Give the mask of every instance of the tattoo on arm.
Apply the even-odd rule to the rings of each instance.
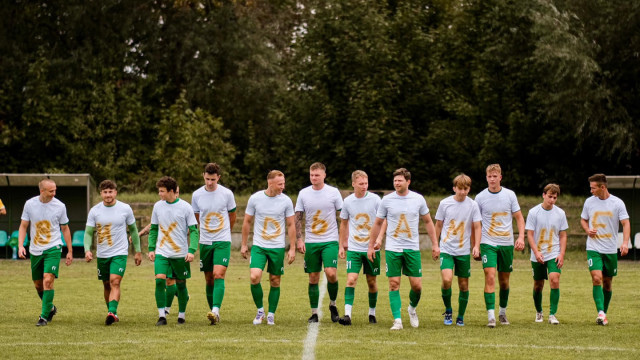
[[[296,239],[301,239],[302,237],[302,220],[304,213],[305,212],[299,211],[297,212],[296,213],[295,219],[296,235]]]

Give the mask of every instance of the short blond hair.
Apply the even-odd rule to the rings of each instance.
[[[368,176],[365,171],[359,170],[355,170],[352,174],[352,182],[355,182],[358,177],[361,177],[368,178]]]
[[[317,170],[319,169],[325,171],[326,173],[326,167],[323,163],[319,162],[314,162],[310,167],[310,171]]]
[[[453,185],[456,187],[461,188],[463,189],[470,188],[472,182],[470,177],[463,173],[461,173],[453,179]]]
[[[278,170],[271,170],[268,174],[267,176],[267,180],[270,180],[280,176],[284,177],[284,173]]]
[[[39,190],[44,190],[45,183],[53,183],[55,186],[55,181],[51,179],[42,179],[39,183]]]
[[[553,194],[560,195],[560,186],[556,184],[552,183],[550,183],[545,186],[543,190],[543,193],[547,194],[549,193]]]
[[[496,163],[497,164],[491,164],[487,166],[486,171],[487,174],[491,172],[498,172],[498,174],[501,174],[501,169],[500,165]]]

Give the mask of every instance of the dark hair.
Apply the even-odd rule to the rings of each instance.
[[[176,180],[169,176],[165,176],[163,177],[157,181],[156,186],[158,189],[162,187],[164,187],[168,192],[172,191],[176,192],[178,184],[177,184]]]
[[[395,178],[397,176],[402,176],[406,179],[404,180],[411,180],[411,173],[405,168],[398,168],[400,169],[396,169],[393,173],[393,178]]]
[[[607,180],[605,174],[598,173],[600,174],[595,174],[589,177],[588,180],[590,182],[595,182],[599,184],[597,185],[603,185],[607,186]]]
[[[107,179],[108,180],[103,180],[99,185],[99,191],[110,189],[117,190],[117,187],[115,182]]]
[[[206,173],[212,175],[216,174],[221,175],[221,170],[220,166],[216,163],[209,163],[205,166],[204,173]]]

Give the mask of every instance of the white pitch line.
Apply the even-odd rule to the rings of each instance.
[[[315,349],[319,330],[320,322],[317,323],[309,323],[308,328],[307,335],[304,341],[304,347],[302,356],[302,360],[315,360]],[[318,315],[319,321],[322,317],[322,301],[326,291],[327,280],[325,274],[321,274],[322,279],[319,285],[319,294],[318,311]]]

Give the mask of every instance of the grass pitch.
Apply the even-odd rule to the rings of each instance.
[[[95,261],[89,264],[77,258],[69,268],[61,264],[60,278],[55,283],[55,302],[60,311],[48,326],[40,328],[35,326],[42,305],[31,282],[29,261],[0,260],[0,356],[4,359],[31,358],[61,358],[70,359],[103,358],[167,359],[175,358],[240,359],[299,359],[312,354],[317,359],[342,359],[509,358],[564,359],[599,358],[636,359],[640,357],[640,305],[637,286],[640,275],[640,262],[621,261],[608,316],[610,324],[605,327],[595,325],[596,313],[592,298],[592,289],[584,252],[568,252],[561,279],[561,295],[558,316],[561,325],[553,326],[546,322],[549,304],[549,287],[545,286],[543,302],[546,323],[534,323],[531,270],[527,254],[516,253],[507,315],[512,325],[487,329],[483,295],[483,276],[480,262],[473,262],[470,283],[470,297],[464,328],[442,325],[443,307],[440,292],[439,263],[432,261],[429,254],[423,253],[423,296],[418,308],[420,326],[417,330],[410,327],[406,310],[409,288],[406,277],[401,285],[404,331],[389,332],[392,321],[389,305],[387,277],[379,276],[378,325],[367,324],[367,291],[363,275],[356,289],[352,327],[331,323],[328,313],[328,294],[321,300],[323,313],[316,338],[308,335],[307,319],[309,315],[307,288],[308,277],[303,271],[301,253],[293,265],[286,267],[275,326],[252,326],[255,309],[249,289],[248,261],[234,251],[226,282],[226,292],[221,313],[221,325],[210,326],[205,316],[208,310],[204,293],[204,277],[197,270],[197,258],[192,267],[193,277],[187,282],[191,297],[187,310],[187,324],[177,325],[177,298],[173,305],[168,327],[154,327],[158,314],[155,308],[153,264],[146,259],[139,268],[130,259],[122,285],[122,296],[119,310],[120,322],[108,327],[104,325],[107,310],[103,299],[101,282],[97,280]],[[337,308],[343,313],[346,270],[342,259],[339,264],[340,286]],[[266,273],[262,279],[266,306],[269,287]],[[457,310],[457,285],[453,285],[454,318]]]

